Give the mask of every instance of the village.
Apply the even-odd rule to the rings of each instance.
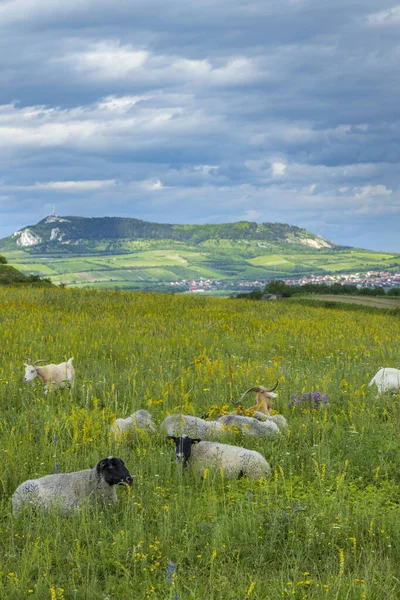
[[[330,274],[318,275],[311,274],[297,278],[286,279],[282,279],[287,286],[302,286],[308,284],[317,284],[332,285],[336,284],[347,285],[354,285],[358,288],[368,288],[381,287],[385,290],[396,287],[400,287],[400,272],[396,273],[390,273],[386,271],[379,271],[376,270],[363,273]],[[205,279],[172,281],[170,285],[181,291],[189,291],[192,293],[203,293],[209,291],[228,289],[251,290],[264,288],[271,279],[266,280],[242,281],[226,282],[221,280]]]

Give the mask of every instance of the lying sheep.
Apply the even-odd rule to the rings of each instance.
[[[181,464],[185,468],[189,464],[194,468],[202,473],[207,468],[216,469],[220,471],[222,475],[228,478],[238,478],[245,476],[254,479],[258,479],[269,476],[271,472],[270,466],[265,459],[259,452],[250,450],[245,448],[216,442],[203,441],[186,436],[168,436],[168,439],[172,439],[175,443],[176,447],[176,461]]]
[[[278,385],[279,381],[277,381],[275,385],[271,388],[266,388],[263,386],[254,386],[245,391],[242,395],[240,399],[236,402],[236,406],[240,405],[242,400],[246,394],[252,391],[257,392],[256,404],[248,410],[252,410],[260,412],[268,415],[273,407],[273,399],[277,397],[277,395],[274,391]]]
[[[110,428],[114,441],[117,441],[130,436],[132,433],[140,431],[145,431],[151,434],[156,432],[156,428],[154,424],[153,419],[150,413],[144,409],[140,409],[125,419],[119,418],[112,424]]]
[[[384,368],[380,368],[370,382],[368,386],[376,385],[378,390],[378,396],[383,393],[388,391],[394,393],[398,392],[400,389],[400,370],[395,368],[386,367]]]
[[[282,415],[278,414],[272,415],[267,415],[264,413],[260,413],[262,412],[255,411],[253,416],[256,419],[263,422],[268,421],[270,421],[274,423],[278,426],[280,430],[285,430],[289,427],[288,426],[286,418]]]
[[[94,468],[70,473],[51,474],[40,478],[26,481],[17,488],[12,497],[12,507],[14,515],[24,507],[31,506],[47,510],[53,505],[59,507],[66,512],[71,509],[75,509],[87,499],[92,502],[99,499],[106,502],[116,502],[118,498],[114,486],[122,482],[132,486],[133,480],[132,476],[126,468],[121,458],[109,457],[99,461]]]
[[[227,428],[233,427],[239,430],[242,434],[257,437],[267,437],[276,435],[280,433],[280,429],[277,423],[270,419],[263,421],[261,421],[255,418],[233,414],[224,415],[216,421],[222,426],[222,431]]]
[[[50,385],[54,384],[61,388],[65,388],[65,381],[69,381],[71,385],[71,389],[74,385],[75,375],[75,370],[72,364],[73,358],[72,356],[68,361],[57,364],[49,364],[40,367],[36,365],[40,362],[47,362],[42,359],[37,360],[31,365],[31,359],[25,359],[29,362],[25,363],[24,362],[25,370],[24,382],[31,382],[37,377],[41,382],[45,384],[45,393],[47,393]]]
[[[207,421],[197,417],[178,414],[166,417],[161,425],[161,430],[170,436],[176,436],[185,435],[193,437],[198,437],[211,440],[217,437],[221,430],[221,424],[217,421]]]

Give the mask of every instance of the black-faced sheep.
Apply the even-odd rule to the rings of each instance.
[[[181,464],[184,468],[188,465],[203,474],[205,469],[211,469],[219,471],[222,476],[229,478],[238,478],[245,476],[254,479],[267,478],[271,472],[270,466],[265,459],[259,452],[236,446],[215,442],[203,441],[186,436],[166,436],[175,442],[176,450],[176,461]]]
[[[92,502],[99,500],[106,502],[116,502],[118,498],[114,486],[120,483],[125,483],[130,486],[133,482],[133,478],[120,458],[109,457],[99,461],[94,468],[75,472],[54,474],[49,475],[36,479],[25,481],[17,488],[12,497],[12,507],[14,515],[24,507],[29,506],[48,510],[51,506],[58,507],[65,512],[78,507],[86,501]]]

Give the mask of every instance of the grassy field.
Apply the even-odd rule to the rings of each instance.
[[[308,300],[324,302],[333,302],[349,304],[354,304],[385,309],[393,309],[400,308],[400,298],[369,297],[342,295],[311,295],[305,296],[293,297],[291,301],[301,300]]]
[[[398,318],[387,314],[306,306],[293,302],[262,303],[237,300],[110,291],[19,288],[0,288],[1,349],[0,388],[2,449],[0,539],[0,598],[54,600],[84,599],[225,600],[313,599],[392,600],[400,598],[399,461],[400,406],[398,397],[376,398],[368,383],[380,366],[398,366]],[[246,388],[256,384],[269,385],[280,379],[275,409],[287,418],[290,429],[277,439],[259,440],[235,436],[233,443],[261,451],[269,462],[273,471],[270,480],[225,480],[219,473],[205,472],[203,477],[177,471],[173,447],[160,435],[140,435],[116,444],[107,433],[115,416],[126,416],[140,407],[149,410],[158,424],[173,411],[201,415],[215,405],[228,411]],[[120,488],[118,506],[86,508],[65,518],[60,513],[11,515],[11,494],[22,481],[54,472],[87,469],[108,455],[121,456],[136,478],[132,489]],[[24,357],[42,358],[57,362],[74,355],[77,378],[75,391],[54,391],[45,396],[42,387],[22,384]],[[288,408],[291,395],[312,391],[328,394],[330,405],[317,409],[305,404]]]
[[[104,244],[93,243],[93,254],[68,254],[60,252],[39,254],[21,250],[3,251],[9,263],[24,273],[50,277],[53,282],[79,287],[95,288],[108,282],[110,287],[123,287],[140,288],[143,281],[151,287],[161,283],[167,284],[174,280],[207,278],[224,282],[228,285],[233,281],[244,280],[266,280],[272,278],[288,278],[310,273],[361,272],[377,269],[400,269],[400,255],[345,248],[313,250],[297,246],[293,248],[290,244],[274,243],[267,244],[256,241],[210,240],[194,245],[168,240],[124,240],[120,247],[112,253],[105,251]]]

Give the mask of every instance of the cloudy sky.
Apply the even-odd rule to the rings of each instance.
[[[194,3],[170,0],[0,0],[0,238],[39,220],[56,210],[57,215],[124,216],[167,223],[211,223],[239,221],[280,222],[301,226],[338,243],[381,250],[400,251],[400,74],[400,6],[386,0],[330,0],[198,0]]]

